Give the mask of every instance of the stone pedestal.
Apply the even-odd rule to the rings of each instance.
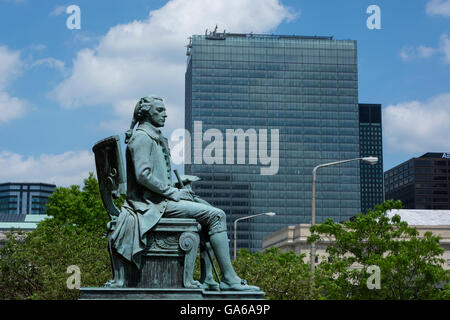
[[[91,287],[93,288],[80,288],[81,294],[80,300],[259,300],[263,299],[264,292],[260,291],[243,292],[233,291],[206,291],[202,289],[172,288],[97,288]]]
[[[135,264],[125,260],[118,254],[112,251],[113,269],[119,270],[123,279],[123,283],[122,288],[193,288],[193,279],[194,267],[200,241],[199,236],[200,225],[193,219],[175,219],[161,218],[157,225],[147,234],[147,245],[142,254],[141,259],[141,268],[138,269]],[[113,274],[119,274],[115,270]]]

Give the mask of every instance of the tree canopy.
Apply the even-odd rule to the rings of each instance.
[[[82,229],[93,232],[105,232],[107,224],[109,220],[108,214],[104,208],[99,191],[99,185],[92,172],[84,181],[84,185],[81,190],[76,184],[69,187],[58,187],[50,197],[46,207],[46,211],[47,215],[51,216],[56,223],[61,225],[70,224]],[[121,200],[117,200],[117,205],[120,205]]]
[[[438,288],[449,281],[449,274],[442,267],[442,249],[439,243],[440,238],[430,233],[420,236],[415,228],[411,227],[398,216],[390,217],[386,214],[390,209],[401,208],[401,202],[387,201],[365,214],[340,224],[330,220],[312,227],[312,235],[309,240],[319,241],[329,237],[334,238],[336,242],[327,249],[328,259],[324,259],[317,267],[313,279],[309,269],[309,264],[304,255],[298,255],[291,251],[283,252],[275,248],[251,254],[248,250],[240,250],[233,264],[238,275],[265,291],[267,299],[287,300],[302,299],[450,299],[450,289],[448,285],[444,291]],[[8,235],[8,240],[0,250],[0,299],[75,299],[79,297],[79,290],[68,290],[66,283],[69,276],[66,269],[74,264],[81,269],[81,286],[102,286],[112,275],[105,231],[109,217],[103,207],[96,178],[91,173],[82,186],[59,187],[50,198],[47,207],[47,213],[51,218],[39,223],[37,229],[29,233],[13,231]],[[369,289],[366,282],[372,274],[369,270],[369,266],[377,266],[380,271],[380,289]],[[119,207],[124,199],[118,199],[115,204]],[[197,265],[196,276],[200,272]]]
[[[80,268],[82,286],[101,286],[112,277],[105,233],[109,218],[102,204],[96,179],[92,173],[85,181],[82,189],[78,186],[60,187],[51,195],[47,204],[47,214],[52,218],[41,221],[36,229],[28,233],[12,230],[9,234],[4,247],[0,248],[0,299],[76,299],[79,295],[78,290],[68,290],[66,283],[68,277],[67,268],[73,264]]]
[[[379,205],[364,215],[360,214],[342,224],[336,223],[329,219],[325,222],[312,227],[312,235],[308,241],[320,241],[327,237],[333,238],[335,242],[327,248],[328,259],[321,262],[318,267],[316,279],[326,290],[327,298],[336,299],[428,299],[439,298],[444,293],[437,288],[449,281],[449,274],[441,267],[444,261],[442,257],[443,249],[439,243],[440,237],[427,232],[421,238],[416,228],[410,226],[396,214],[391,219],[388,215],[389,210],[402,208],[401,202],[390,200]],[[371,265],[379,268],[381,284],[379,289],[368,287],[367,282],[372,274],[368,269]]]

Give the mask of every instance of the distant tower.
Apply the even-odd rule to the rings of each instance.
[[[382,109],[380,104],[359,104],[360,146],[360,153],[361,157],[366,157],[371,156],[378,157],[379,160],[377,164],[373,165],[362,162],[360,163],[361,185],[361,211],[365,213],[384,201],[383,180],[383,160],[382,137]]]

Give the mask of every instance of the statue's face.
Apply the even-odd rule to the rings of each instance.
[[[152,125],[156,127],[163,127],[166,119],[167,118],[166,109],[164,103],[161,101],[157,100],[151,108],[150,107],[149,113]]]

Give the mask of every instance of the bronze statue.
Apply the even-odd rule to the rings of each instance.
[[[185,238],[190,240],[192,245],[187,251],[189,256],[185,260],[184,282],[186,287],[226,291],[259,291],[258,287],[248,285],[245,280],[239,278],[232,266],[229,251],[228,237],[226,231],[226,219],[224,211],[211,205],[197,196],[190,187],[191,183],[200,179],[194,176],[178,176],[178,181],[173,184],[168,142],[159,129],[164,126],[167,116],[163,99],[155,95],[143,97],[136,105],[131,126],[126,133],[126,181],[127,185],[126,200],[120,211],[111,204],[107,194],[123,191],[124,179],[120,161],[121,157],[117,139],[108,147],[93,147],[96,158],[98,175],[106,178],[107,183],[100,183],[100,190],[107,190],[101,194],[112,219],[109,225],[109,243],[114,275],[113,279],[106,286],[117,287],[126,286],[125,280],[130,269],[124,266],[133,264],[137,270],[142,269],[142,258],[147,250],[153,246],[158,246],[163,251],[172,250],[171,244],[181,240],[172,241],[169,237],[151,244],[154,238],[150,236],[164,220],[169,223],[178,219],[194,219],[201,227],[199,237],[193,228]],[[201,277],[200,282],[192,279],[193,270],[198,242],[200,237]],[[214,281],[213,274],[214,268],[213,259],[215,255],[223,276],[218,283]],[[134,134],[132,128],[138,124]],[[108,157],[108,152],[113,152]]]

